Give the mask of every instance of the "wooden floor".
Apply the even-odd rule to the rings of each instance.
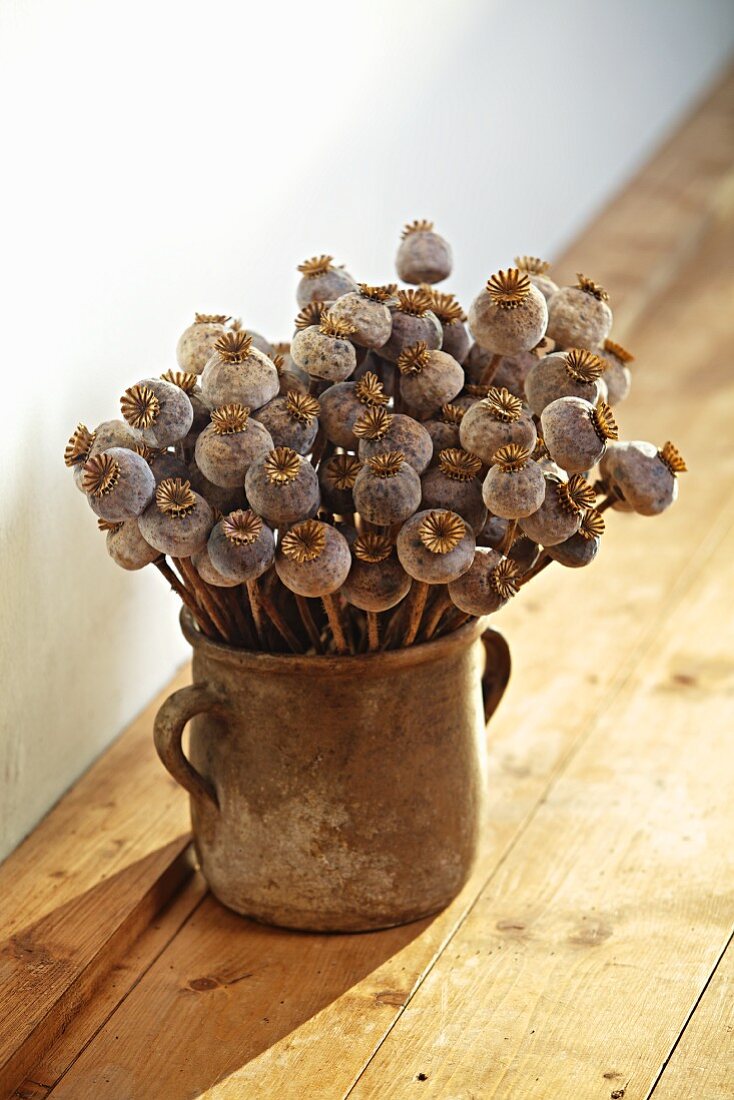
[[[636,353],[633,396],[618,412],[624,437],[675,441],[689,463],[677,507],[655,521],[611,513],[600,559],[579,574],[547,569],[501,617],[515,660],[511,686],[490,728],[492,818],[482,859],[462,895],[439,917],[387,932],[355,936],[298,935],[255,925],[228,913],[207,894],[190,854],[186,800],[153,756],[150,707],[0,869],[0,1096],[79,1100],[280,1098],[526,1098],[716,1100],[734,1097],[734,802],[734,341],[734,185],[731,156],[734,115],[734,78],[729,77],[586,232],[559,266],[563,277],[582,270],[608,287],[617,318],[614,334]]]

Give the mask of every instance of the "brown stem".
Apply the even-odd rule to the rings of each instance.
[[[341,610],[337,598],[332,594],[321,596],[321,598],[327,616],[334,640],[335,646],[337,653],[343,655],[350,652],[350,648],[348,644],[341,615]]]
[[[440,593],[438,598],[430,609],[425,618],[423,633],[424,640],[429,640],[433,637],[437,630],[440,622],[447,610],[453,605],[447,589]]]
[[[297,653],[302,651],[301,643],[279,610],[270,590],[266,584],[258,591],[263,611],[266,613],[275,628],[292,652]]]
[[[312,453],[310,459],[312,466],[317,467],[324,453],[327,442],[327,438],[323,427],[319,426],[315,440],[312,449]]]
[[[409,597],[408,617],[403,642],[404,647],[410,646],[415,641],[420,625],[430,586],[426,583],[414,580]]]
[[[316,653],[321,654],[323,649],[319,630],[313,617],[309,603],[306,597],[296,594],[295,599],[296,604],[300,617],[311,643],[314,647]]]
[[[509,552],[515,539],[518,524],[517,523],[517,519],[509,520],[507,531],[500,547],[500,553],[506,556]]]
[[[454,632],[467,622],[475,617],[468,613],[461,612],[457,609],[457,613],[448,617],[442,628],[438,633],[439,636],[444,636]]]
[[[191,613],[204,634],[209,637],[214,637],[215,632],[209,619],[202,611],[195,599],[188,589],[184,586],[166,561],[164,556],[153,563],[167,581],[172,589],[181,599],[184,604]]]
[[[368,651],[376,651],[379,647],[379,613],[372,611],[366,611],[367,625]]]
[[[555,560],[545,553],[535,565],[528,570],[520,579],[517,583],[518,587],[522,587],[546,568]]]
[[[601,503],[595,506],[598,512],[602,513],[614,505],[614,504],[619,502],[619,496],[609,493]]]
[[[261,598],[257,580],[246,581],[246,588],[252,613],[257,640],[261,648],[268,649]]]
[[[207,585],[199,576],[190,558],[175,559],[176,564],[195,595],[197,600],[204,609],[214,624],[222,638],[227,642],[231,642],[231,628],[220,608],[217,601],[212,595]]]
[[[502,356],[499,354],[494,354],[482,373],[478,385],[489,388],[491,385],[500,363]]]

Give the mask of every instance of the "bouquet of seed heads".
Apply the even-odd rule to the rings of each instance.
[[[64,455],[118,566],[132,571],[151,564],[162,573],[206,635],[234,646],[278,652],[352,654],[411,645],[450,633],[472,618],[496,613],[551,561],[573,569],[591,564],[599,549],[606,508],[655,515],[673,503],[684,462],[672,443],[620,442],[613,410],[629,394],[633,356],[610,338],[613,317],[605,289],[580,274],[576,285],[559,287],[539,259],[524,256],[489,278],[466,314],[453,295],[433,288],[451,274],[452,250],[428,221],[406,225],[395,261],[399,278],[411,288],[358,283],[326,254],[300,264],[295,331],[290,342],[274,344],[226,316],[198,314],[177,343],[178,369],[134,382],[120,398],[121,418],[76,428]]]

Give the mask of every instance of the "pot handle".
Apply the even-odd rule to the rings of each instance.
[[[219,811],[219,803],[214,786],[197,771],[184,755],[181,742],[184,728],[188,721],[198,714],[209,711],[219,704],[219,700],[206,684],[193,684],[180,689],[167,698],[156,715],[154,726],[154,742],[160,759],[173,778],[194,798],[207,800]]]
[[[496,709],[504,693],[510,677],[511,665],[510,650],[502,634],[492,629],[488,629],[482,634],[481,639],[485,649],[486,661],[485,669],[482,678],[482,691],[484,703],[485,723],[489,721]]]

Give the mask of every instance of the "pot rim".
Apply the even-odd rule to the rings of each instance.
[[[182,633],[194,650],[202,652],[212,659],[235,666],[253,668],[263,672],[274,672],[288,675],[294,672],[306,671],[311,675],[317,672],[352,674],[359,668],[372,671],[414,666],[438,659],[477,640],[487,628],[486,619],[479,618],[467,623],[451,633],[439,638],[400,649],[351,655],[337,655],[274,653],[237,648],[209,638],[199,631],[190,612],[184,607],[179,615]]]

